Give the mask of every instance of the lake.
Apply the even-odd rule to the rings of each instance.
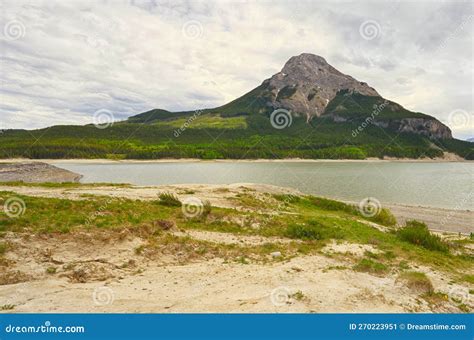
[[[53,164],[83,175],[82,183],[101,182],[126,183],[141,185],[185,184],[190,183],[217,184],[227,184],[240,182],[253,183],[262,183],[295,188],[305,193],[352,201],[358,201],[366,197],[374,197],[383,203],[395,203],[457,209],[473,209],[474,162],[437,163],[427,162],[312,162],[191,162],[141,163],[79,163],[58,161]]]

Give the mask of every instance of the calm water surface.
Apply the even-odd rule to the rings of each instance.
[[[82,174],[84,183],[97,182],[129,183],[140,185],[180,184],[193,183],[226,184],[239,182],[262,183],[295,188],[305,193],[347,200],[358,201],[366,197],[375,197],[383,203],[393,203],[473,210],[474,170],[474,163],[464,163],[354,162],[250,162],[246,163],[230,162],[124,163],[114,164],[58,162],[54,165]]]

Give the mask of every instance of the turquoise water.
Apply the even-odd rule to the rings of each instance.
[[[347,200],[358,201],[366,197],[375,197],[383,203],[393,203],[473,210],[474,166],[473,162],[437,163],[405,162],[203,162],[139,163],[115,163],[111,164],[58,162],[54,165],[82,174],[84,183],[97,182],[130,183],[140,185],[180,184],[191,183],[227,184],[239,182],[270,184],[295,188],[305,193]]]

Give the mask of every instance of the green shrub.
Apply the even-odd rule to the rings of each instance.
[[[374,274],[382,274],[388,271],[388,267],[382,263],[374,261],[374,260],[368,258],[364,258],[355,266],[354,267],[355,270],[362,272],[366,272]]]
[[[368,219],[372,221],[386,226],[393,226],[397,224],[397,221],[395,217],[391,212],[389,209],[383,208],[379,211],[379,213],[373,217],[372,217]]]
[[[284,234],[287,237],[297,239],[315,240],[332,239],[340,239],[344,236],[342,231],[339,227],[335,226],[330,227],[323,224],[318,221],[314,220],[310,220],[303,224],[292,224],[288,226]]]
[[[292,224],[287,227],[285,234],[285,236],[290,238],[297,239],[322,240],[322,235],[320,231],[316,228],[312,226],[295,224]]]
[[[182,205],[181,201],[173,194],[171,193],[166,192],[160,194],[159,197],[160,200],[159,203],[166,206],[177,207],[181,207]]]
[[[414,220],[406,222],[406,226],[402,228],[397,231],[397,237],[402,240],[425,248],[430,250],[444,252],[449,252],[449,247],[439,236],[431,234],[428,228],[425,223]]]

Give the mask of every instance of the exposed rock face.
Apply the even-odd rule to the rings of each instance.
[[[428,137],[434,139],[448,139],[452,138],[452,134],[450,129],[445,125],[435,119],[431,118],[405,118],[400,120],[396,120],[380,121],[374,120],[372,123],[383,128],[389,128],[398,132],[407,133],[411,133],[420,134]]]
[[[262,93],[266,101],[266,106],[272,109],[283,108],[291,111],[293,115],[304,115],[308,121],[315,116],[319,117],[324,113],[327,106],[336,96],[339,91],[345,90],[349,93],[358,93],[365,96],[381,97],[376,90],[368,85],[340,72],[332,66],[328,64],[324,58],[311,54],[305,53],[289,59],[281,71],[262,83]],[[416,133],[432,138],[444,139],[452,137],[450,129],[433,117],[425,116],[429,118],[408,118],[388,120],[380,120],[374,119],[373,123],[384,128],[388,128],[399,132]],[[401,105],[391,102],[387,108],[394,112],[404,109]],[[344,122],[348,120],[334,113],[332,115],[335,122]]]
[[[267,105],[277,108],[284,108],[292,111],[292,112],[306,115],[308,120],[315,116],[320,116],[324,111],[327,105],[336,95],[339,90],[347,90],[354,91],[367,96],[379,96],[376,90],[364,83],[359,81],[348,75],[343,74],[327,63],[325,59],[316,55],[304,53],[304,54],[290,58],[281,71],[265,81],[266,89],[271,92],[270,101]]]
[[[427,136],[431,138],[445,139],[452,138],[452,134],[450,129],[446,126],[440,122],[434,119],[416,118],[406,118],[401,120],[397,131],[404,132],[408,132],[415,133]]]

